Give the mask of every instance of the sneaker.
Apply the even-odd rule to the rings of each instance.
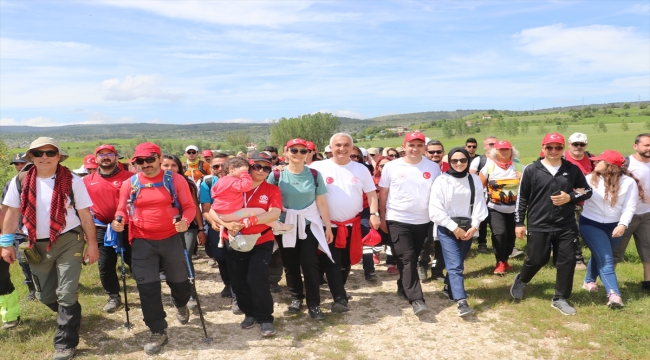
[[[331,308],[331,312],[335,313],[339,313],[348,312],[349,310],[348,303],[347,301],[343,299],[339,299],[332,304]]]
[[[114,313],[122,304],[121,298],[119,294],[115,295],[111,294],[107,302],[103,308],[104,311],[108,313]]]
[[[197,303],[195,299],[192,297],[191,296],[187,304],[188,309],[193,310],[197,307]]]
[[[613,293],[609,295],[609,300],[607,306],[611,309],[619,309],[624,307],[621,297],[618,295]]]
[[[162,348],[162,346],[168,343],[168,338],[165,330],[158,332],[151,332],[149,341],[145,344],[144,349],[145,353],[149,355],[154,355],[160,352]]]
[[[255,318],[250,316],[246,316],[245,318],[240,324],[241,329],[249,329],[253,327],[254,326],[256,322]]]
[[[276,333],[275,329],[272,323],[262,323],[261,326],[261,336],[264,337],[270,337],[275,335]]]
[[[373,251],[372,260],[373,258],[373,262],[376,266],[377,265],[380,263],[380,254],[378,253],[374,253]]]
[[[519,300],[523,299],[524,291],[526,284],[521,281],[520,278],[520,273],[515,276],[515,278],[513,284],[511,287],[510,292],[511,295],[514,299]]]
[[[281,223],[281,228],[276,230],[273,230],[273,234],[276,235],[282,235],[292,232],[295,227],[295,225],[291,224],[287,224]]]
[[[423,300],[416,300],[411,304],[413,309],[414,315],[419,316],[429,312],[429,310],[425,304]]]
[[[450,290],[449,286],[445,284],[442,291],[443,295],[445,295],[448,299],[449,301],[454,302],[454,300]]]
[[[645,294],[649,294],[650,296],[650,281],[642,281],[641,284],[641,289]]]
[[[366,281],[370,281],[372,282],[377,281],[377,276],[375,272],[366,272],[365,275],[365,279]]]
[[[505,262],[504,263],[505,271],[513,271],[514,269],[513,270],[512,265],[511,267],[507,261]]]
[[[525,254],[524,252],[520,250],[515,247],[513,247],[512,253],[508,256],[511,258],[515,258],[521,256]]]
[[[25,301],[29,302],[31,301],[35,301],[37,300],[35,294],[35,289],[30,289],[28,294],[25,298]]]
[[[276,282],[270,282],[270,289],[271,293],[278,293],[282,292],[282,287]]]
[[[478,244],[478,252],[483,254],[487,254],[488,253],[488,249],[487,244]]]
[[[473,313],[473,311],[465,299],[464,299],[457,301],[457,307],[458,315],[459,317],[463,317]]]
[[[582,286],[582,288],[586,290],[591,293],[596,292],[597,292],[598,288],[596,283],[594,282],[584,282]]]
[[[419,265],[417,267],[417,272],[420,280],[422,281],[427,279],[427,268],[423,266]]]
[[[496,267],[493,272],[496,275],[505,275],[506,271],[505,267],[505,263],[501,261],[499,261]]]
[[[238,303],[236,298],[233,298],[231,302],[231,309],[232,313],[236,315],[240,315],[243,314],[243,313],[240,308],[239,309]]]
[[[292,299],[291,303],[288,307],[288,312],[291,313],[300,313],[302,309],[303,303],[302,305],[302,300],[298,299]]]
[[[232,294],[231,291],[230,286],[227,285],[226,284],[220,293],[220,294],[222,298],[232,298]]]
[[[440,282],[444,282],[444,278],[445,278],[443,273],[435,271],[432,269],[431,281],[432,280],[438,281]]]
[[[579,270],[583,271],[587,270],[587,267],[583,261],[576,261],[576,263],[575,270]]]
[[[184,325],[188,323],[190,315],[189,310],[187,306],[182,306],[184,307],[178,307],[176,317],[179,322]]]
[[[218,266],[217,261],[213,259],[211,257],[208,261],[207,265],[212,268],[214,268]]]
[[[575,315],[576,311],[574,307],[569,304],[566,299],[557,299],[552,301],[550,306],[558,310],[564,315]]]
[[[192,257],[193,260],[195,260],[199,259],[199,255],[197,254],[193,254]]]
[[[395,265],[388,265],[387,270],[388,274],[394,275],[398,275],[400,273]]]
[[[405,300],[408,300],[408,298],[404,290],[405,289],[398,289],[396,293],[398,294],[396,295],[398,295]]]
[[[325,317],[324,316],[320,308],[320,306],[311,306],[310,308],[309,306],[308,312],[312,320],[319,321],[324,320]]]
[[[162,271],[159,272],[159,277],[161,282],[166,282],[166,274]]]
[[[17,320],[12,321],[4,322],[0,328],[0,329],[5,330],[14,328],[18,326],[20,322],[20,317],[18,317]]]
[[[75,356],[76,348],[68,348],[66,349],[55,349],[55,351],[52,358],[54,360],[66,360],[71,359]]]

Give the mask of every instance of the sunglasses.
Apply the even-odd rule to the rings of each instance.
[[[397,154],[389,154],[388,157],[392,158],[396,158],[397,156]]]
[[[562,151],[564,148],[564,146],[545,146],[545,150],[550,152],[551,151],[555,150],[556,151]]]
[[[428,153],[434,155],[432,154],[437,154],[439,155],[443,153],[443,150],[430,150],[432,151],[427,151]]]
[[[213,165],[212,168],[212,169],[217,170],[221,168],[221,165],[219,164],[215,164],[217,165]]]
[[[466,145],[467,148],[477,148],[477,145]]]
[[[113,158],[117,155],[114,153],[99,153],[98,152],[97,157],[102,158]]]
[[[305,155],[309,153],[311,151],[307,149],[305,149],[290,148],[288,149],[291,154],[295,154],[299,153],[303,155]]]
[[[150,156],[152,157],[141,158],[137,158],[135,159],[135,163],[138,165],[142,165],[146,162],[148,164],[154,163],[156,161],[157,157],[155,156]]]
[[[450,162],[451,164],[455,165],[459,163],[464,164],[465,164],[469,161],[468,160],[467,158],[463,158],[461,159],[451,159]]]
[[[351,154],[350,157],[350,159],[356,160],[359,159],[359,156],[355,154]]]
[[[191,155],[196,154],[198,153],[194,150],[190,150],[185,152],[188,154],[193,154]]]
[[[270,173],[272,171],[272,167],[270,166],[263,166],[258,164],[254,164],[250,166],[251,169],[255,171],[259,171],[261,170],[266,173]]]
[[[56,156],[58,154],[58,150],[31,150],[30,152],[32,157],[39,158],[43,156],[44,153],[46,156],[51,158]]]
[[[571,145],[575,147],[584,147],[588,144],[584,143],[572,143]]]

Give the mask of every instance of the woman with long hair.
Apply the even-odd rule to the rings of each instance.
[[[399,158],[400,156],[398,152],[395,148],[390,147],[386,147],[388,148],[383,149],[382,154],[383,157],[386,157],[392,160]]]
[[[623,166],[625,159],[620,153],[612,150],[606,150],[600,156],[590,158],[596,162],[593,172],[586,176],[587,180],[592,186],[592,197],[585,202],[582,213],[579,219],[580,233],[585,242],[592,252],[592,257],[588,262],[586,276],[582,287],[589,292],[597,292],[596,280],[599,275],[609,298],[607,306],[613,309],[623,307],[614,266],[613,251],[620,241],[635,212],[638,201],[643,201],[645,197],[644,190],[635,177]]]

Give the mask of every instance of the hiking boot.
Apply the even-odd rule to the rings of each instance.
[[[239,315],[243,314],[243,313],[240,308],[239,309],[238,303],[236,298],[233,298],[231,302],[231,310],[235,315]]]
[[[427,268],[423,266],[418,265],[417,267],[417,271],[419,279],[422,281],[427,279]]]
[[[622,299],[619,295],[612,293],[609,296],[609,300],[607,306],[611,309],[620,309],[624,307],[622,300]]]
[[[180,323],[184,325],[188,323],[190,315],[189,310],[187,306],[182,306],[184,307],[178,307],[176,317]]]
[[[505,267],[505,263],[501,261],[500,260],[497,264],[497,265],[493,272],[496,275],[505,275],[506,271]]]
[[[0,329],[5,330],[11,329],[16,327],[19,325],[20,321],[20,317],[19,316],[16,320],[12,321],[4,322],[0,328]]]
[[[444,274],[441,272],[435,271],[432,269],[431,281],[432,280],[438,281],[440,282],[444,282]]]
[[[215,259],[210,258],[207,263],[208,266],[212,268],[214,268],[218,266],[218,265]]]
[[[576,311],[574,307],[569,304],[566,299],[557,299],[552,301],[550,306],[558,310],[564,315],[575,315]]]
[[[411,304],[413,309],[414,315],[419,316],[429,312],[429,310],[425,304],[423,300],[416,300]]]
[[[511,295],[514,299],[519,300],[523,299],[524,293],[524,289],[526,285],[526,284],[521,281],[520,278],[520,273],[515,276],[515,278],[513,284],[511,287],[510,292]]]
[[[584,262],[579,260],[580,261],[576,261],[576,263],[575,270],[579,270],[583,271],[587,270],[587,267]]]
[[[168,343],[168,338],[165,330],[161,330],[160,332],[151,332],[150,338],[148,342],[144,346],[144,350],[146,354],[150,355],[154,355],[160,352],[162,348],[162,346]]]
[[[365,275],[365,280],[368,281],[372,282],[377,281],[377,276],[375,272],[366,272]]]
[[[488,253],[488,249],[487,244],[478,244],[478,252],[483,254],[487,254]]]
[[[282,292],[282,287],[276,282],[271,282],[270,285],[270,289],[271,293],[278,293]]]
[[[325,317],[324,316],[320,308],[320,306],[311,306],[310,308],[309,306],[308,312],[312,320],[319,321],[324,320]]]
[[[104,311],[108,313],[114,313],[122,304],[121,298],[119,294],[111,294],[110,296],[109,294],[109,299],[103,308]]]
[[[458,315],[459,317],[463,317],[473,313],[473,311],[465,299],[464,299],[457,301],[457,307]]]
[[[396,291],[397,295],[398,295],[405,300],[408,300],[408,296],[406,294],[404,289],[402,288],[398,288],[397,293]]]
[[[28,295],[25,297],[25,301],[29,302],[31,301],[35,301],[37,300],[35,294],[35,289],[30,287]]]
[[[252,328],[255,324],[256,322],[255,318],[250,316],[246,316],[244,320],[240,323],[240,327],[243,329],[248,329]]]
[[[650,296],[650,281],[642,281],[641,284],[641,289],[645,294],[649,294]]]
[[[55,351],[52,358],[54,360],[66,360],[71,359],[75,356],[76,348],[68,348],[66,349],[55,349]]]
[[[582,286],[582,288],[586,290],[591,293],[596,292],[597,292],[598,288],[596,283],[594,282],[584,282]]]
[[[302,300],[298,299],[292,299],[291,303],[288,307],[288,312],[291,313],[300,313],[302,309]]]
[[[264,337],[270,337],[275,335],[276,333],[275,329],[272,323],[262,323],[261,326],[261,336]]]
[[[343,299],[339,299],[332,304],[331,308],[331,312],[335,313],[339,313],[348,312],[349,310],[348,303],[349,302]]]
[[[188,309],[193,310],[197,307],[197,303],[194,297],[190,297],[190,298],[187,304]]]
[[[398,275],[399,273],[399,271],[396,266],[391,264],[392,265],[388,265],[387,270],[388,274],[394,275]]]
[[[515,247],[513,247],[512,253],[508,256],[511,258],[515,258],[521,256],[525,254],[524,252],[520,250]]]
[[[445,284],[442,291],[443,295],[445,295],[448,299],[448,300],[453,302],[454,301],[453,296],[450,290],[450,288],[449,286]]]
[[[225,285],[220,294],[222,298],[232,298],[232,295],[231,290],[229,285]]]

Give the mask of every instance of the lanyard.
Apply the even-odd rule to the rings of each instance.
[[[250,200],[254,195],[259,188],[261,186],[257,186],[253,192],[250,197],[247,197],[245,193],[244,194],[244,208],[247,208],[248,203]]]

